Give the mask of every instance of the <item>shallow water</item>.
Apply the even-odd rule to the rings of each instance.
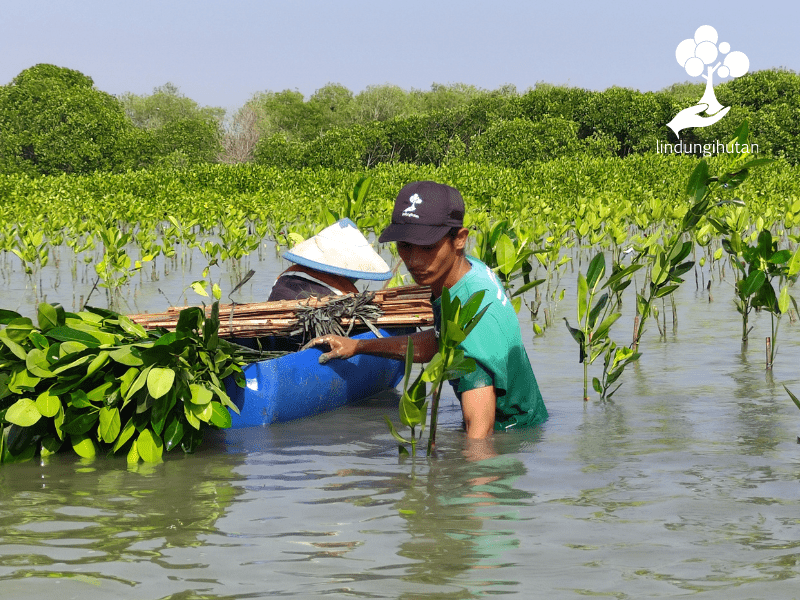
[[[444,402],[436,457],[400,461],[382,415],[396,417],[397,395],[392,393],[309,419],[279,425],[218,433],[195,456],[169,455],[163,464],[128,467],[123,457],[85,461],[62,454],[45,462],[3,466],[0,470],[0,592],[3,598],[107,599],[112,598],[228,599],[281,597],[474,598],[491,595],[562,599],[592,596],[619,598],[693,597],[734,599],[799,597],[800,560],[800,416],[780,384],[800,393],[800,326],[782,322],[780,347],[774,371],[765,372],[763,338],[769,327],[768,315],[756,315],[750,348],[741,349],[739,320],[725,283],[715,286],[713,304],[688,281],[678,298],[680,326],[661,341],[654,323],[645,335],[642,360],[623,375],[624,385],[611,402],[584,401],[576,345],[560,323],[536,340],[524,315],[521,327],[551,417],[542,427],[494,436],[493,446],[468,447],[460,428],[460,411],[449,389]],[[556,315],[574,320],[574,273],[562,280],[569,290]],[[632,319],[626,314],[613,331],[623,343],[630,337]]]

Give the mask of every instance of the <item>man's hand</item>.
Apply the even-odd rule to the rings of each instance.
[[[320,346],[327,346],[329,351],[320,355],[319,360],[319,364],[324,364],[333,359],[346,359],[355,356],[358,342],[359,341],[345,337],[333,335],[326,335],[312,339],[299,350],[304,350],[311,347]]]

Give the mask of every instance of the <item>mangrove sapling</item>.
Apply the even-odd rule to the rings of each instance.
[[[354,222],[361,232],[373,231],[380,224],[378,218],[366,210],[369,192],[373,180],[372,176],[362,176],[354,186],[352,192],[345,191],[345,202],[340,210],[331,210],[327,205],[323,205],[320,213],[325,227],[332,225],[342,219],[347,218]]]
[[[402,394],[399,405],[400,422],[411,429],[410,439],[405,438],[399,434],[388,416],[384,417],[392,435],[399,443],[398,449],[401,455],[409,455],[408,451],[404,444],[411,445],[411,455],[416,456],[416,446],[424,432],[428,406],[427,384],[431,383],[431,416],[429,437],[426,455],[430,456],[434,448],[437,428],[439,402],[443,383],[447,380],[456,379],[475,370],[476,365],[474,359],[465,357],[463,350],[459,347],[478,323],[488,308],[488,304],[478,311],[485,295],[485,289],[477,292],[471,296],[463,306],[458,298],[451,299],[449,288],[443,288],[441,299],[441,316],[438,343],[438,351],[409,386],[413,361],[413,343],[410,337],[406,353],[405,372]]]
[[[65,443],[81,456],[89,458],[100,452],[127,453],[129,462],[159,462],[165,450],[181,446],[185,452],[193,452],[202,441],[202,430],[209,425],[222,428],[231,426],[230,410],[238,411],[224,390],[223,378],[232,375],[244,386],[241,368],[244,350],[218,338],[219,315],[216,301],[208,318],[200,308],[194,307],[181,311],[175,332],[147,331],[124,316],[107,310],[91,308],[79,313],[66,313],[62,307],[42,303],[38,308],[38,327],[32,320],[7,310],[0,311],[0,364],[0,425],[2,429],[0,463],[30,459],[38,453],[45,457],[59,450]]]
[[[741,237],[725,223],[714,221],[719,231],[730,236],[722,241],[737,274],[734,302],[738,311],[742,316],[742,342],[746,344],[752,327],[748,327],[749,314],[754,309],[764,309],[771,313],[771,336],[768,343],[767,368],[771,366],[777,352],[777,339],[780,317],[790,309],[790,303],[797,304],[789,292],[790,285],[795,281],[800,270],[800,256],[796,250],[794,254],[788,249],[780,250],[770,231],[766,228],[760,231],[754,245],[745,244]],[[777,278],[780,291],[777,294],[772,282]]]
[[[750,168],[771,162],[771,159],[761,159],[747,160],[747,152],[737,149],[747,147],[748,129],[747,120],[737,130],[735,140],[737,150],[731,153],[735,170],[716,176],[710,176],[708,165],[705,159],[700,161],[690,176],[686,191],[688,195],[694,199],[694,203],[686,212],[677,231],[670,235],[663,247],[656,248],[655,256],[647,257],[650,262],[650,280],[647,292],[637,295],[637,315],[639,319],[632,348],[637,350],[647,319],[652,313],[653,301],[674,292],[683,281],[682,276],[695,265],[692,261],[683,262],[692,250],[693,241],[684,241],[685,235],[693,232],[699,223],[714,207],[739,202],[727,200],[722,200],[712,205],[711,198],[720,188],[733,189],[741,185],[748,178]],[[644,258],[641,252],[635,259],[635,262]],[[710,222],[714,223],[713,217]]]
[[[632,275],[645,265],[636,263],[626,267],[617,264],[604,284],[599,286],[605,272],[605,259],[602,253],[598,253],[588,265],[586,276],[579,272],[578,279],[577,328],[571,327],[568,320],[564,318],[567,327],[574,340],[579,344],[579,362],[583,364],[583,399],[588,402],[588,368],[602,353],[604,357],[604,366],[602,378],[593,377],[592,387],[605,399],[610,398],[620,386],[609,392],[609,388],[617,381],[626,366],[639,358],[639,354],[628,348],[618,346],[611,339],[609,333],[611,326],[622,316],[618,311],[621,304],[621,293],[631,282]],[[600,296],[595,303],[595,298],[601,289],[609,289]]]
[[[18,226],[13,229],[11,252],[19,258],[33,289],[35,298],[39,300],[39,290],[42,286],[35,281],[42,268],[48,264],[49,256],[49,242],[45,238],[43,230],[39,228],[34,230]]]
[[[95,265],[95,270],[101,281],[99,285],[107,290],[108,307],[113,310],[117,310],[121,299],[121,289],[131,278],[134,274],[142,268],[144,262],[148,262],[154,259],[155,255],[143,256],[132,264],[131,258],[126,251],[126,246],[132,239],[133,235],[130,231],[123,234],[117,223],[109,221],[98,226],[97,233],[103,244],[103,256],[101,261]]]
[[[506,219],[494,223],[490,226],[486,222],[484,227],[478,227],[475,234],[476,243],[470,252],[495,272],[502,283],[507,295],[511,298],[514,309],[518,313],[521,307],[524,293],[543,283],[544,279],[531,280],[530,276],[532,271],[531,258],[536,251],[530,248],[530,234],[518,226],[510,228]],[[511,283],[520,278],[523,280],[522,285],[516,288]],[[477,222],[472,225],[477,226]]]

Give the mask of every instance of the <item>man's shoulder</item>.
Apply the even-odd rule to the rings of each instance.
[[[469,257],[468,259],[472,267],[459,283],[456,295],[464,302],[473,294],[482,290],[486,292],[481,306],[491,303],[494,308],[510,305],[510,301],[500,281],[491,269],[484,263],[476,259]]]

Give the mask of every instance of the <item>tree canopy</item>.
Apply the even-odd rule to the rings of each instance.
[[[120,170],[134,165],[137,159],[128,152],[139,145],[133,141],[137,133],[116,98],[95,88],[91,78],[77,71],[48,64],[40,64],[23,71],[9,84],[0,89],[0,167],[4,172],[21,172],[30,174],[87,173],[97,170]]]

